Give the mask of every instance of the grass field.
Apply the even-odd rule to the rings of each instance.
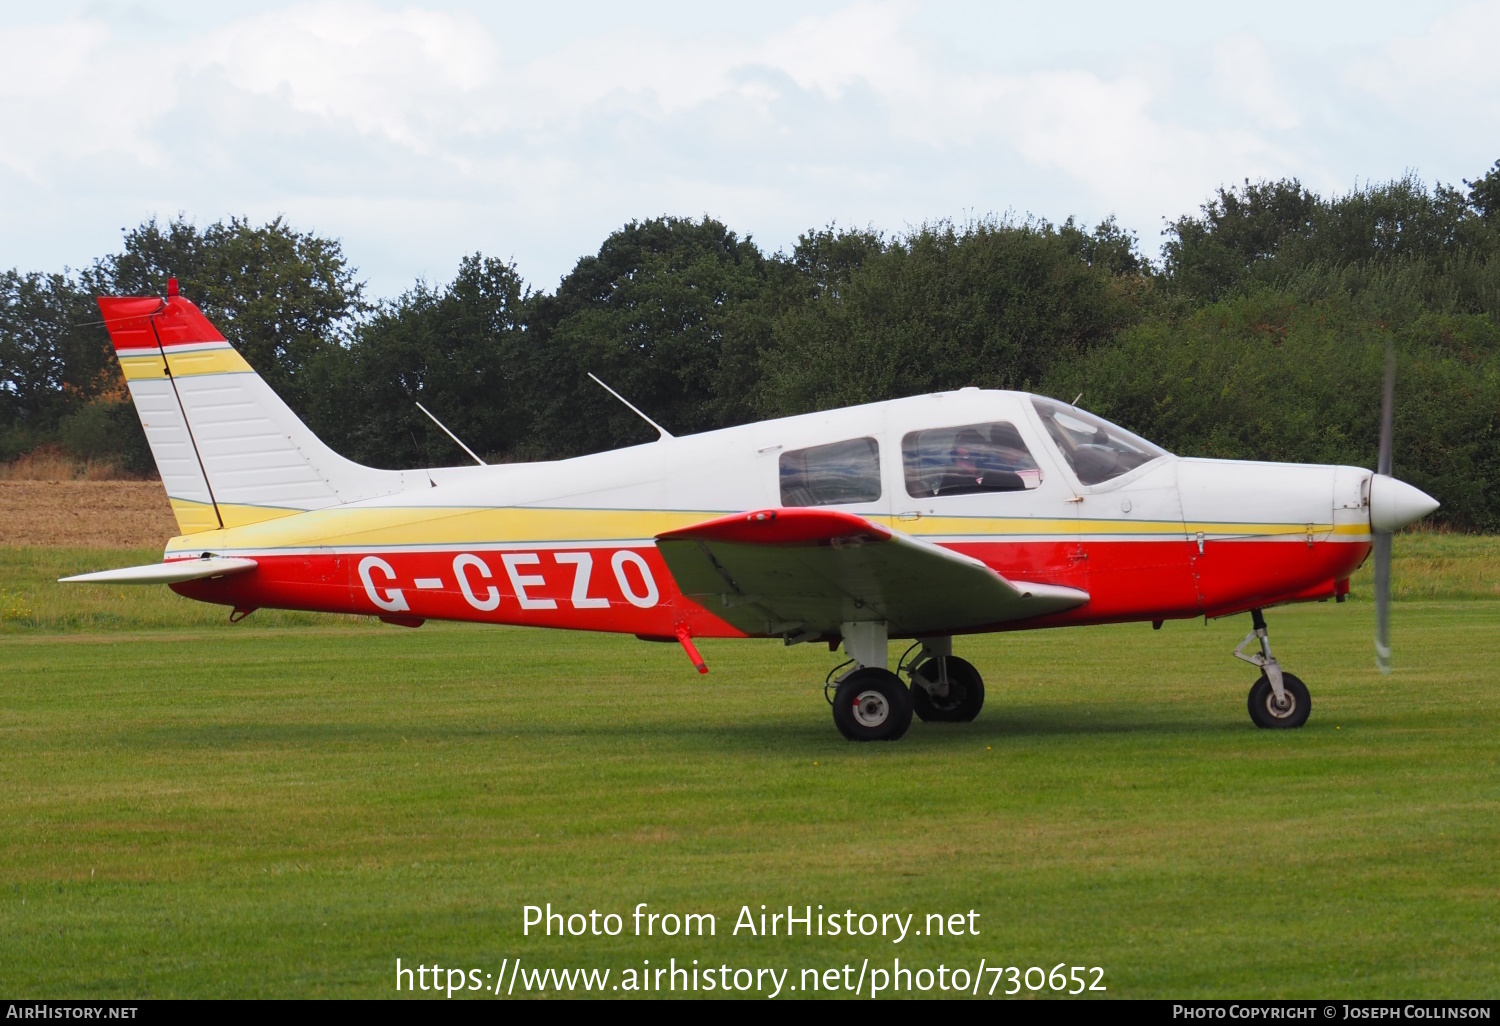
[[[818,687],[833,658],[820,648],[704,642],[712,674],[699,679],[676,647],[603,636],[429,625],[415,632],[350,619],[259,613],[241,626],[161,590],[53,589],[58,574],[155,559],[158,551],[0,550],[0,992],[12,996],[394,996],[394,960],[496,971],[507,957],[533,966],[638,968],[644,958],[794,969],[869,965],[1103,965],[1110,996],[1494,996],[1500,956],[1500,688],[1500,600],[1493,599],[1494,540],[1407,535],[1398,540],[1398,588],[1419,596],[1395,607],[1397,672],[1383,678],[1372,669],[1369,602],[1289,608],[1269,614],[1278,654],[1313,689],[1313,720],[1300,732],[1255,731],[1243,704],[1254,671],[1228,657],[1246,619],[1029,633],[962,640],[959,650],[986,671],[989,703],[973,725],[914,725],[899,744],[849,745],[837,736]],[[741,905],[866,911],[979,912],[979,937],[756,939],[728,935]],[[714,939],[522,938],[521,905],[549,902],[566,910],[716,912]]]

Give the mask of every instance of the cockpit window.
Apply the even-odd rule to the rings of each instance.
[[[1095,485],[1111,480],[1167,453],[1151,443],[1087,412],[1044,399],[1034,398],[1033,403],[1046,428],[1083,485]]]
[[[1041,483],[1041,472],[1015,427],[1009,423],[1000,422],[931,429],[907,433],[903,439],[903,463],[908,494],[915,497],[956,495],[998,491],[1017,491],[1036,488]]]
[[[878,444],[874,438],[864,437],[781,453],[779,462],[782,505],[800,507],[871,502],[879,500],[882,493],[880,477]]]

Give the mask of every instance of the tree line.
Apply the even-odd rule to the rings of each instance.
[[[623,225],[548,292],[529,287],[511,263],[474,253],[445,284],[420,281],[395,299],[371,300],[337,240],[300,232],[286,223],[151,221],[125,233],[121,250],[78,272],[0,272],[0,461],[48,444],[145,473],[152,463],[92,299],[99,294],[163,294],[170,275],[318,434],[350,458],[385,468],[464,462],[465,456],[413,405],[420,400],[488,461],[553,459],[650,440],[653,431],[586,377],[592,371],[677,435],[794,413],[966,386],[1027,389],[1071,399],[1183,455],[1374,465],[1384,349],[1397,349],[1396,473],[1442,499],[1444,520],[1460,529],[1500,531],[1500,160],[1476,181],[1428,187],[1412,176],[1324,198],[1291,179],[1221,188],[1196,212],[1167,223],[1161,259],[1152,261],[1112,219],[1095,226],[1006,217],[930,224],[901,234],[833,226],[803,234],[790,252],[769,253],[714,219],[659,218]]]

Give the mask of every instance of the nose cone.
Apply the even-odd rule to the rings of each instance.
[[[1375,474],[1371,482],[1370,509],[1370,521],[1372,530],[1376,532],[1392,532],[1417,521],[1439,508],[1439,502],[1417,488],[1387,475]]]

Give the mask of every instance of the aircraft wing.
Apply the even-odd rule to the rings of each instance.
[[[1087,602],[1088,593],[1067,587],[1011,582],[978,560],[889,529],[847,512],[806,508],[781,508],[731,515],[656,536],[657,547],[683,593],[741,631],[759,635],[837,633],[843,622],[885,620],[891,634],[934,634],[1037,617]]]
[[[62,578],[59,583],[152,584],[167,584],[244,572],[256,568],[256,560],[244,558],[205,557],[201,558],[175,560],[162,563],[104,571]]]

